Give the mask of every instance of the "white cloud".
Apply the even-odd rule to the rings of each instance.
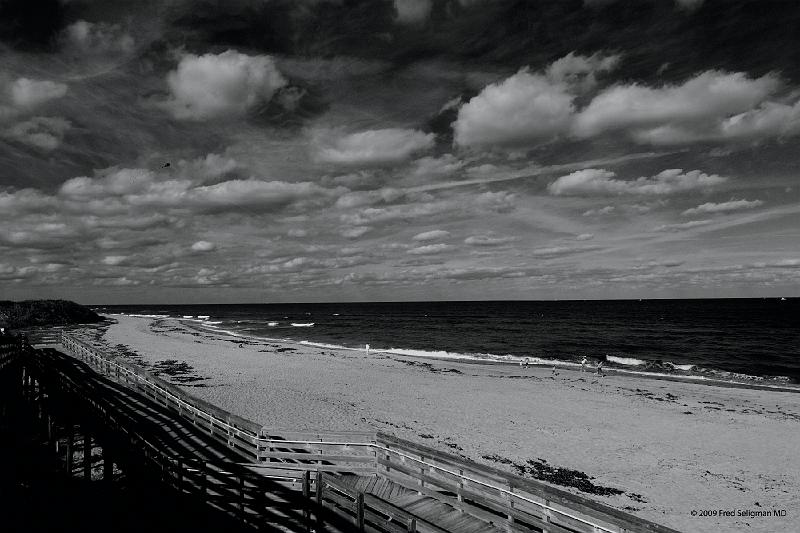
[[[117,266],[123,264],[128,258],[128,256],[116,255],[111,256],[105,256],[101,261],[104,265],[113,266]]]
[[[462,146],[521,146],[546,142],[569,131],[576,111],[574,103],[575,96],[594,87],[597,74],[612,70],[619,62],[620,56],[603,56],[599,54],[588,56],[577,55],[573,52],[552,63],[544,73],[533,73],[526,67],[502,81],[488,85],[477,95],[459,109],[458,118],[453,124],[456,144]]]
[[[685,210],[682,214],[687,216],[712,213],[722,213],[741,210],[751,209],[762,205],[764,201],[758,200],[731,200],[731,201],[720,203],[705,203],[694,208]]]
[[[755,140],[766,137],[785,137],[800,134],[800,100],[791,105],[772,102],[765,102],[758,108],[726,118],[719,126],[719,136],[724,139],[732,139]]]
[[[341,135],[331,131],[317,132],[312,140],[315,150],[316,159],[321,162],[345,165],[378,165],[396,163],[406,160],[416,153],[432,148],[436,137],[431,133],[426,133],[412,129],[389,128],[387,129],[369,130],[345,135]]]
[[[411,238],[415,241],[426,241],[437,240],[448,237],[450,234],[450,232],[443,230],[432,230],[415,235],[415,236]]]
[[[118,25],[105,23],[94,23],[83,20],[78,20],[64,29],[63,38],[67,45],[74,50],[86,54],[94,54],[114,52],[128,53],[134,49],[134,39]]]
[[[521,145],[545,141],[568,131],[574,110],[573,95],[569,93],[566,84],[554,81],[543,75],[531,73],[528,69],[523,69],[503,81],[488,86],[460,108],[457,120],[453,123],[455,143],[460,146]]]
[[[66,84],[45,80],[35,80],[27,78],[20,78],[11,83],[9,88],[11,101],[15,106],[22,108],[34,108],[51,100],[61,98],[67,93],[68,87]]]
[[[327,189],[310,182],[263,181],[255,179],[233,179],[209,185],[200,185],[188,179],[166,179],[149,170],[139,169],[120,169],[98,178],[80,177],[71,179],[63,183],[58,193],[61,197],[74,202],[82,202],[84,207],[91,202],[97,202],[108,211],[128,207],[146,207],[180,209],[201,212],[219,212],[245,209],[260,211],[278,209],[297,202],[314,202],[341,194],[339,189]],[[110,199],[116,199],[117,206]]]
[[[573,51],[565,56],[553,62],[547,69],[547,75],[552,80],[567,83],[582,91],[593,89],[597,82],[596,78],[598,73],[608,72],[616,68],[621,58],[619,55],[604,56],[598,53],[588,56],[576,55]]]
[[[172,98],[163,104],[177,119],[201,120],[213,118],[243,115],[256,104],[269,101],[277,90],[287,85],[287,81],[278,70],[270,56],[251,56],[231,50],[217,55],[207,54],[201,56],[187,54],[182,57],[176,69],[168,74],[167,79]]]
[[[576,240],[581,241],[585,241],[590,240],[594,238],[594,234],[588,233],[584,233],[576,236]]]
[[[710,224],[712,221],[708,219],[700,220],[691,221],[683,223],[669,224],[659,226],[654,229],[654,231],[662,232],[667,231],[679,231],[692,228],[704,226]]]
[[[53,150],[59,146],[63,140],[65,133],[70,129],[71,125],[69,121],[59,117],[34,117],[30,119],[13,125],[2,132],[2,136],[48,151]]]
[[[588,216],[607,215],[612,213],[616,210],[614,206],[603,206],[605,207],[595,209],[591,209],[586,211],[582,213],[582,216]]]
[[[199,183],[209,181],[213,181],[234,171],[239,169],[239,164],[235,159],[214,153],[210,153],[205,156],[197,158],[191,161],[181,160],[177,163],[177,167],[180,171],[182,176]]]
[[[442,243],[437,244],[426,245],[409,249],[406,253],[413,255],[430,255],[442,253],[450,250],[452,246]]]
[[[517,239],[514,237],[487,235],[476,235],[465,238],[464,243],[471,246],[478,246],[487,247],[498,246],[516,241]]]
[[[572,132],[580,137],[590,137],[607,131],[628,130],[636,141],[660,144],[670,144],[694,140],[697,136],[708,135],[726,117],[751,110],[780,87],[780,80],[771,73],[752,80],[743,73],[726,73],[718,71],[706,71],[681,84],[652,88],[635,84],[614,86],[601,92],[576,117]]]
[[[432,6],[432,0],[394,0],[394,6],[397,13],[397,20],[402,23],[407,24],[418,24],[426,21],[430,13]]]
[[[308,231],[304,229],[298,228],[290,228],[287,232],[287,236],[294,238],[300,238],[305,237],[308,235]]]
[[[614,178],[616,173],[601,169],[584,169],[558,178],[548,186],[548,190],[554,195],[621,195],[625,194],[646,195],[666,195],[698,189],[706,188],[725,182],[726,178],[713,174],[706,174],[698,170],[685,172],[681,169],[671,169],[665,170],[652,177],[642,177],[628,181]]]
[[[457,172],[463,168],[465,163],[452,155],[448,153],[438,157],[432,157],[426,156],[415,161],[410,176],[420,181],[439,178],[449,176]]]
[[[202,240],[196,242],[191,246],[191,250],[195,252],[208,252],[212,251],[216,249],[216,245],[211,242]]]
[[[369,232],[373,228],[366,226],[355,226],[357,227],[350,228],[343,230],[341,234],[345,237],[349,239],[355,239],[360,237]]]

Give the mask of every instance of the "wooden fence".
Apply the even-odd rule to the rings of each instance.
[[[635,532],[678,533],[671,529],[636,517],[580,496],[433,449],[423,445],[378,432],[294,432],[266,428],[203,401],[131,364],[104,354],[99,350],[67,334],[61,334],[62,346],[93,366],[95,370],[128,385],[208,430],[210,435],[237,452],[249,470],[284,481],[302,491],[320,509],[324,506],[331,512],[348,520],[362,531],[417,531],[441,533],[445,530],[405,511],[391,502],[344,484],[341,475],[377,476],[511,532],[586,533],[631,533]],[[175,476],[180,477],[180,468],[165,467]]]

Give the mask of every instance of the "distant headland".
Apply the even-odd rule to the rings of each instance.
[[[12,329],[42,326],[49,326],[94,323],[101,322],[104,318],[90,309],[74,302],[65,300],[27,300],[18,302],[10,301],[0,301],[0,327]]]

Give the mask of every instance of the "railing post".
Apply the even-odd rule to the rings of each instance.
[[[183,490],[183,460],[179,457],[177,460],[177,470],[176,474],[177,480],[177,488],[182,494]]]
[[[311,529],[310,510],[310,471],[305,471],[303,474],[302,483],[303,505],[303,514],[306,527],[306,533],[310,533]]]
[[[244,489],[244,478],[240,473],[238,476],[239,502],[239,511],[243,521],[245,516],[244,511],[244,504],[245,500]]]
[[[66,424],[67,435],[66,450],[65,449],[66,457],[66,467],[67,477],[72,475],[73,462],[74,434],[74,427],[71,421],[68,420]]]
[[[87,429],[85,423],[83,427],[85,433],[84,436],[84,443],[83,445],[84,453],[83,461],[84,479],[90,482],[91,478],[91,455],[92,453],[91,436]]]
[[[359,491],[356,497],[356,504],[357,522],[358,530],[362,532],[364,531],[364,492]]]
[[[416,519],[414,518],[408,518],[407,525],[407,531],[410,533],[416,533],[417,530],[416,525]]]
[[[317,470],[316,475],[316,523],[317,521],[316,533],[320,533],[324,530],[323,509],[323,479],[321,471]]]

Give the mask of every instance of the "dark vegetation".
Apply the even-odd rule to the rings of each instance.
[[[55,326],[94,323],[100,323],[104,318],[88,308],[73,302],[64,300],[28,300],[19,302],[7,301],[0,301],[0,326],[10,328],[24,328],[42,326]]]

